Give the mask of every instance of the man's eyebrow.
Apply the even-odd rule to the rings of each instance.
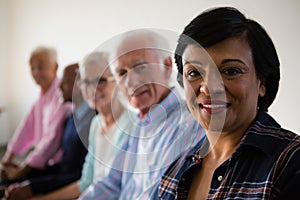
[[[131,65],[131,67],[135,67],[141,65],[149,63],[144,60],[139,60],[135,62]]]
[[[131,64],[130,65],[131,68],[141,65],[149,63],[148,62],[144,60],[138,60],[136,61]],[[115,71],[117,72],[119,71],[126,70],[121,67],[123,66],[118,66],[119,67],[116,67]]]

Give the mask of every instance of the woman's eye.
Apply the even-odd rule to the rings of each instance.
[[[223,74],[225,74],[227,76],[238,76],[236,75],[242,74],[242,70],[238,68],[231,68],[223,70]]]
[[[202,78],[202,74],[197,70],[191,70],[187,72],[186,75],[187,80],[192,80],[190,81],[195,80]]]

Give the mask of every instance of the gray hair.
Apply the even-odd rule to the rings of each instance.
[[[79,64],[79,73],[82,74],[86,66],[94,64],[99,64],[106,63],[108,65],[109,54],[107,52],[103,52],[95,51],[85,56]]]
[[[57,63],[57,52],[55,48],[54,47],[46,46],[39,46],[35,48],[31,53],[31,57],[33,57],[35,55],[39,54],[44,53],[48,55],[51,61]]]
[[[162,35],[154,31],[146,29],[137,29],[135,30],[129,31],[124,33],[120,36],[118,45],[116,47],[111,55],[110,60],[111,64],[120,56],[132,51],[140,49],[154,49],[160,61],[162,61],[166,58],[170,56],[169,50],[170,48],[168,40]],[[113,74],[114,72],[115,74],[115,68],[111,65],[110,68]]]

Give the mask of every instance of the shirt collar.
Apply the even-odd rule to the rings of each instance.
[[[263,152],[268,155],[272,155],[272,154],[276,149],[277,146],[276,141],[266,139],[262,139],[261,135],[264,134],[269,134],[263,132],[269,130],[265,129],[264,131],[264,127],[278,128],[279,130],[280,126],[270,115],[269,116],[266,112],[260,111],[258,111],[257,117],[247,130],[237,150],[234,154],[236,154],[242,150],[244,148],[250,147],[251,148],[257,149]],[[208,149],[209,143],[206,136],[205,135],[198,144],[189,151],[186,157],[188,159],[191,157],[195,156],[195,154],[202,156],[206,154]]]
[[[85,102],[84,101],[81,105],[74,110],[74,117],[75,115],[76,119],[81,120],[87,112],[88,112],[89,108],[88,104]]]
[[[40,93],[40,96],[44,98],[47,98],[53,95],[53,93],[57,90],[58,86],[59,88],[60,80],[56,77],[52,82],[50,87],[45,94],[42,94],[42,90]]]
[[[257,117],[247,130],[243,138],[242,139],[240,146],[241,148],[246,146],[251,147],[258,149],[267,154],[272,154],[275,149],[276,151],[276,145],[277,147],[276,141],[272,140],[273,139],[263,138],[262,140],[262,135],[266,136],[272,133],[268,133],[268,132],[270,128],[275,129],[279,129],[281,128],[279,124],[269,115],[266,112],[262,111],[258,111]]]

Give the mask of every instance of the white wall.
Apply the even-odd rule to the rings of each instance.
[[[7,1],[1,0],[0,3],[0,109],[4,113],[0,113],[0,145],[4,144],[9,138],[10,135],[8,134],[10,129],[9,122],[9,112],[7,112],[8,101],[9,99],[8,95],[8,91],[9,91],[7,87],[9,81],[10,81],[8,77],[9,71],[9,60],[8,53],[9,49],[8,40],[9,31],[8,20],[8,6]]]
[[[29,72],[28,59],[31,50],[38,45],[43,44],[56,46],[59,54],[60,68],[59,75],[65,65],[80,59],[87,53],[93,50],[103,42],[124,31],[136,28],[160,28],[167,29],[177,32],[181,32],[184,26],[194,17],[205,9],[213,6],[226,5],[237,7],[248,16],[257,20],[264,26],[271,36],[278,50],[282,66],[282,78],[278,97],[271,107],[270,112],[283,126],[300,133],[300,124],[297,117],[300,112],[300,108],[296,105],[300,100],[300,80],[297,73],[298,71],[297,55],[300,42],[300,11],[300,1],[296,0],[277,1],[269,0],[245,0],[241,1],[217,0],[204,1],[198,0],[187,0],[183,1],[175,0],[154,0],[150,1],[136,0],[119,1],[115,0],[20,0],[0,0],[0,51],[1,55],[0,66],[0,107],[5,105],[5,113],[0,116],[0,141],[5,142],[20,121],[28,111],[32,103],[38,94],[38,89],[34,84]]]

